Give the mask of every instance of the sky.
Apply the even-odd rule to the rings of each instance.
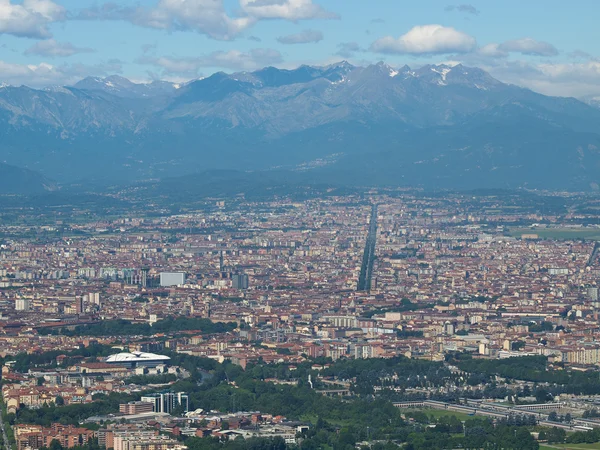
[[[324,65],[344,60],[360,66],[383,61],[393,66],[456,63],[483,68],[502,81],[523,86],[547,95],[582,97],[600,97],[600,36],[596,22],[600,12],[598,0],[518,0],[489,0],[466,3],[438,0],[28,0],[0,0],[0,83],[41,87],[51,85],[70,85],[87,76],[121,75],[136,82],[147,82],[158,79],[182,82],[207,76],[218,71],[249,71],[269,66],[291,69],[303,64]]]

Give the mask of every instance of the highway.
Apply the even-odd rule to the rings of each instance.
[[[365,245],[362,264],[357,287],[357,291],[370,291],[372,274],[375,257],[375,251],[377,235],[377,205],[373,205],[370,218],[369,229]]]

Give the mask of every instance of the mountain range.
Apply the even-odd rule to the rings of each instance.
[[[36,194],[55,191],[57,187],[55,183],[37,172],[22,168],[0,163],[0,193],[9,194]]]
[[[498,81],[483,70],[466,66],[427,65],[418,69],[394,68],[382,63],[361,67],[342,62],[324,67],[302,66],[292,71],[269,67],[253,72],[221,73],[180,85],[161,81],[140,85],[121,77],[87,78],[70,87],[51,87],[39,90],[8,86],[0,88],[0,161],[40,173],[40,180],[52,179],[60,183],[109,184],[163,178],[177,177],[214,170],[294,172],[293,180],[347,185],[421,186],[427,188],[475,188],[484,187],[595,190],[600,182],[600,108],[573,98],[550,97]]]

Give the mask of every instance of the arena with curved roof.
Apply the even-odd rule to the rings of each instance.
[[[151,353],[141,352],[134,352],[132,353],[119,353],[108,357],[105,362],[111,364],[120,365],[133,368],[138,367],[155,367],[160,364],[168,364],[170,360],[170,357]]]

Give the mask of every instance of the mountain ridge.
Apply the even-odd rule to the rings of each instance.
[[[574,98],[550,97],[496,80],[482,69],[456,65],[426,65],[417,69],[392,67],[382,62],[364,67],[342,62],[326,66],[303,66],[290,70],[267,67],[254,72],[219,73],[181,85],[161,82],[138,84],[118,76],[84,79],[73,86],[35,90],[25,87],[4,87],[0,89],[0,133],[4,143],[0,151],[0,158],[13,165],[43,167],[45,175],[60,181],[88,180],[112,182],[177,176],[208,170],[265,170],[273,168],[312,170],[316,176],[377,184],[384,178],[393,184],[396,170],[396,184],[445,184],[449,187],[465,184],[461,177],[473,177],[473,183],[489,183],[465,187],[523,187],[589,189],[600,183],[597,171],[600,166],[600,110]],[[538,176],[542,160],[554,171]],[[371,167],[368,178],[360,170]]]
[[[55,183],[43,176],[38,172],[32,170],[14,166],[0,162],[0,193],[7,194],[37,194],[54,191],[58,188]]]

